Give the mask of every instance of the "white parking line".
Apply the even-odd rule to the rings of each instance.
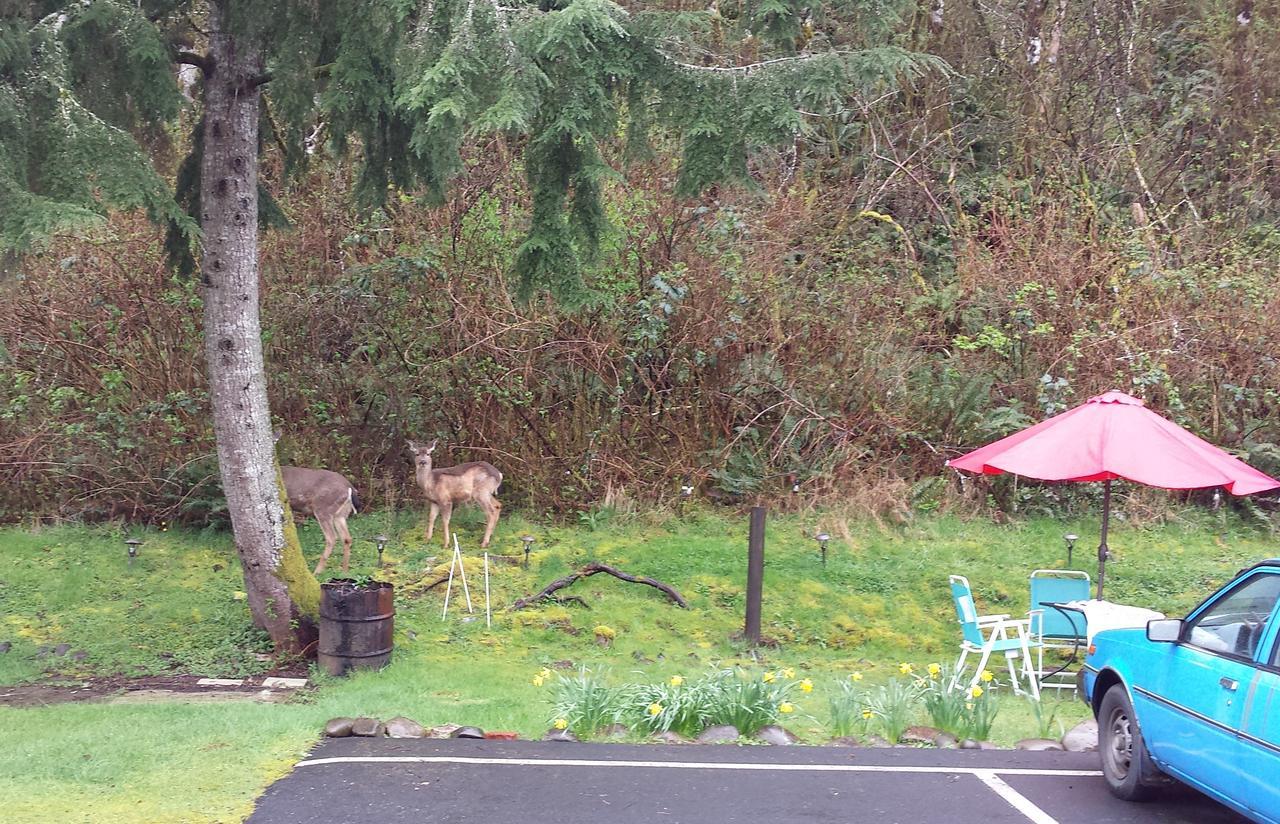
[[[1057,821],[1004,781],[993,771],[975,771],[975,776],[1031,821],[1035,824],[1058,824]]]
[[[936,766],[833,764],[772,764],[764,763],[562,759],[441,756],[342,756],[304,760],[298,763],[297,767],[352,763],[434,763],[487,765],[634,768],[808,772],[914,773],[923,774],[971,774],[986,781],[988,776],[1003,775],[1080,777],[1097,777],[1103,774],[1098,770],[1007,768],[980,768]],[[1050,824],[1053,819],[1046,817],[1035,821]],[[1009,793],[1017,794],[1011,787]]]

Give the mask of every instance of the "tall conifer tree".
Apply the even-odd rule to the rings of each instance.
[[[612,172],[601,149],[622,134],[631,153],[643,153],[654,133],[678,140],[681,150],[678,191],[690,195],[723,181],[750,185],[748,157],[755,148],[792,142],[804,129],[803,112],[842,102],[855,87],[897,85],[941,63],[895,48],[891,34],[902,0],[835,0],[819,5],[792,0],[746,0],[723,12],[715,2],[697,13],[674,13],[600,0],[85,0],[54,2],[0,0],[5,13],[0,29],[0,250],[26,250],[66,227],[100,224],[107,205],[144,209],[169,225],[179,248],[197,235],[207,361],[221,474],[254,617],[282,649],[300,649],[316,606],[316,581],[306,570],[279,493],[258,317],[259,148],[264,88],[290,163],[304,160],[303,141],[321,119],[336,150],[356,153],[361,170],[354,195],[365,205],[377,205],[392,186],[438,201],[461,166],[462,143],[478,133],[502,133],[521,146],[532,197],[528,231],[514,263],[520,291],[573,299],[583,292],[583,263],[595,255],[605,224],[601,184]],[[200,69],[198,154],[187,167],[187,216],[146,161],[145,148],[179,110],[175,62]]]

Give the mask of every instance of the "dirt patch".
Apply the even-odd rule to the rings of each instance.
[[[95,676],[80,678],[54,677],[41,681],[0,687],[0,706],[27,707],[84,701],[110,701],[114,702],[180,700],[188,701],[251,700],[280,701],[298,690],[263,690],[262,681],[269,676],[307,678],[306,667],[280,668],[245,680],[242,685],[210,687],[198,683],[205,675],[169,675],[136,677],[116,676]]]

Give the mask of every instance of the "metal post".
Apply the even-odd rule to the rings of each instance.
[[[748,565],[747,576],[745,636],[752,645],[759,645],[761,638],[761,614],[766,508],[761,506],[752,507],[750,518]]]
[[[1103,508],[1100,533],[1100,544],[1098,550],[1098,560],[1099,564],[1097,582],[1097,592],[1096,596],[1098,600],[1103,600],[1103,589],[1105,570],[1105,563],[1109,555],[1107,540],[1111,502],[1111,487],[1112,481],[1109,479],[1104,482],[1104,489]]]

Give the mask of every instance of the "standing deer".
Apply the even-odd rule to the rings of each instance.
[[[449,547],[450,521],[453,506],[457,503],[473,502],[484,510],[487,520],[482,547],[488,547],[502,507],[495,495],[504,475],[493,465],[484,461],[466,463],[451,467],[433,469],[431,455],[439,440],[434,440],[425,448],[409,440],[408,445],[414,456],[417,482],[431,506],[426,534],[428,542],[432,539],[437,515],[443,514],[444,544],[447,551]]]
[[[352,539],[346,524],[347,518],[359,512],[361,503],[355,488],[343,475],[329,470],[282,466],[281,471],[290,507],[295,515],[315,517],[324,535],[326,546],[313,574],[318,575],[325,567],[337,539],[341,538],[344,548],[342,567],[343,573],[348,571]]]

